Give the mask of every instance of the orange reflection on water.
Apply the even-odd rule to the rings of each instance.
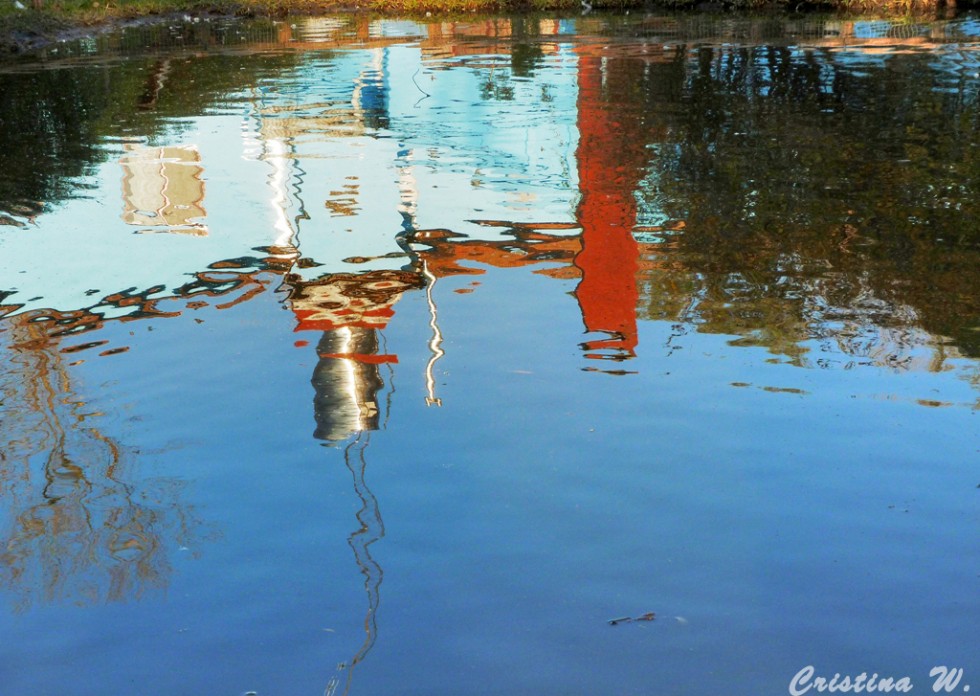
[[[644,171],[648,155],[637,111],[611,109],[603,100],[603,81],[609,73],[603,69],[603,56],[584,53],[578,63],[578,111],[579,143],[576,158],[578,164],[581,198],[577,213],[582,229],[582,250],[574,262],[582,271],[582,279],[576,293],[587,332],[604,332],[610,337],[588,341],[583,344],[589,358],[623,359],[634,356],[637,344],[636,309],[638,294],[636,281],[639,253],[632,231],[636,221],[636,205],[633,193]]]

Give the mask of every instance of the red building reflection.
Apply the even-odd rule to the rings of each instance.
[[[584,47],[579,53],[578,74],[578,115],[579,145],[576,153],[581,198],[576,215],[582,229],[582,250],[575,258],[574,264],[581,270],[582,278],[575,292],[587,332],[604,333],[608,336],[587,341],[582,344],[588,358],[621,360],[634,356],[638,340],[636,310],[638,295],[636,279],[639,262],[639,247],[632,235],[637,213],[634,192],[646,162],[647,150],[635,109],[613,108],[603,100],[603,83],[609,73],[602,68],[606,58]]]

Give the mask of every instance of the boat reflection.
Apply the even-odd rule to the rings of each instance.
[[[379,395],[386,383],[380,370],[397,362],[397,356],[385,353],[380,335],[394,313],[392,308],[405,291],[419,288],[423,282],[419,274],[390,271],[376,271],[358,275],[346,274],[329,275],[311,283],[294,282],[290,295],[290,303],[298,321],[297,330],[322,332],[316,347],[319,360],[313,372],[315,430],[313,436],[329,445],[343,444],[344,463],[351,475],[354,492],[362,505],[355,515],[359,526],[347,537],[358,568],[364,577],[367,606],[363,624],[365,640],[350,659],[339,664],[327,684],[325,694],[349,694],[355,669],[369,654],[378,636],[378,614],[383,570],[371,554],[370,546],[383,538],[385,531],[378,501],[366,482],[368,448],[372,431],[379,429],[387,417],[389,404],[379,404]]]
[[[406,272],[378,271],[360,275],[340,274],[328,276],[312,283],[293,285],[289,301],[298,320],[297,330],[313,330],[322,332],[316,348],[319,359],[311,381],[315,389],[314,410],[316,423],[315,438],[338,443],[363,432],[378,429],[381,413],[377,395],[385,384],[380,373],[381,366],[397,363],[397,356],[384,353],[379,335],[394,313],[393,306],[405,291],[421,288],[423,281],[421,275]]]

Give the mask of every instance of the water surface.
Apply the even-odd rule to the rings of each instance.
[[[0,677],[3,694],[783,694],[797,671],[908,677],[924,692],[934,665],[963,668],[963,684],[980,681],[978,409],[980,405],[979,24],[971,17],[932,23],[643,15],[432,23],[342,17],[249,24],[209,21],[112,33],[0,67],[0,423]]]

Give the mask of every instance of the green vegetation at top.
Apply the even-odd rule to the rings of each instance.
[[[559,10],[580,7],[580,0],[0,0],[0,33],[23,32],[49,33],[63,30],[67,27],[91,26],[114,21],[183,13],[254,17],[259,16],[281,17],[288,15],[307,15],[337,12],[363,11],[382,14],[501,12],[533,10]],[[641,0],[596,0],[593,4],[599,7],[615,7],[624,8],[643,4]]]
[[[583,5],[596,10],[637,8],[686,9],[714,11],[827,9],[848,12],[874,12],[892,15],[943,12],[953,7],[956,0],[272,0],[0,0],[0,54],[21,51],[71,33],[83,32],[92,27],[128,20],[177,14],[281,17],[289,15],[310,15],[351,11],[381,14],[419,14],[456,15],[464,13],[506,13],[532,11],[580,11]]]

